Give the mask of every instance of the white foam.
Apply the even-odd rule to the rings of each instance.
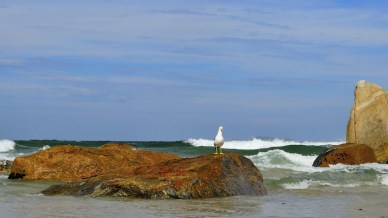
[[[309,181],[307,180],[303,180],[303,181],[296,183],[288,183],[281,185],[284,187],[282,188],[289,189],[307,189],[310,185]]]
[[[344,143],[340,141],[332,142],[317,142],[301,141],[285,140],[276,138],[271,140],[266,140],[255,138],[251,140],[239,140],[225,141],[223,148],[230,149],[250,150],[266,148],[275,147],[280,147],[288,145],[307,145],[313,146],[336,145]],[[204,139],[189,139],[185,141],[185,142],[197,147],[203,146],[206,147],[213,147],[214,140]]]
[[[7,152],[15,149],[15,147],[16,143],[13,141],[5,139],[1,140],[0,141],[0,152]]]
[[[6,154],[1,154],[0,152],[0,160],[13,160],[16,158],[11,156],[12,155]]]
[[[388,175],[382,175],[378,176],[378,178],[379,182],[383,185],[388,186]]]
[[[34,194],[29,193],[27,194],[26,194],[23,196],[30,197],[37,197],[46,196],[44,194],[40,193],[32,193]]]
[[[326,170],[328,168],[322,168],[312,167],[313,162],[317,156],[311,156],[285,152],[286,151],[276,149],[265,152],[260,152],[256,155],[252,156],[248,156],[254,163],[256,165],[261,167],[259,168],[279,168],[297,171],[306,172],[321,172]]]
[[[276,149],[265,152],[259,152],[257,155],[247,156],[249,158],[253,161],[255,165],[261,168],[265,168],[272,169],[277,168],[310,173],[317,172],[331,171],[334,172],[358,172],[368,170],[372,170],[384,174],[388,174],[388,164],[369,163],[365,164],[357,165],[350,165],[340,164],[332,165],[329,167],[313,167],[312,165],[314,161],[317,157],[316,155],[304,155],[293,153],[289,153],[285,151]]]
[[[353,165],[348,165],[342,164],[330,165],[329,169],[333,171],[334,171],[353,172],[369,170],[371,170],[386,174],[387,172],[388,174],[388,164],[370,163],[365,163],[367,164]]]
[[[45,150],[50,148],[50,146],[48,145],[44,145],[43,147],[38,150]]]
[[[375,183],[373,182],[357,182],[353,181],[353,183],[332,183],[325,181],[321,181],[309,179],[310,180],[305,179],[305,180],[299,182],[293,183],[288,183],[282,184],[282,188],[291,190],[298,189],[307,189],[312,187],[327,186],[339,188],[350,188],[359,187],[365,185],[375,185]]]

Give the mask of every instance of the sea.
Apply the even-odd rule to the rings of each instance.
[[[320,153],[331,146],[343,143],[343,141],[304,141],[258,137],[247,140],[234,140],[226,141],[223,147],[223,152],[234,152],[249,158],[261,172],[268,192],[267,196],[240,196],[216,198],[187,200],[160,200],[121,198],[103,198],[64,196],[43,196],[40,191],[56,183],[43,181],[8,180],[6,175],[0,175],[0,217],[175,217],[380,217],[388,217],[388,164],[365,164],[354,166],[338,164],[325,168],[312,167],[312,163]],[[97,147],[112,141],[72,141],[50,140],[11,140],[5,139],[0,141],[0,160],[12,160],[19,156],[30,154],[59,145],[75,145],[89,147]],[[138,149],[173,153],[183,157],[193,157],[214,152],[213,140],[207,139],[189,139],[180,141],[123,141],[134,146]]]

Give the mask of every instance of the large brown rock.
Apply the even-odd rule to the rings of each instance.
[[[342,164],[353,165],[358,164],[371,163],[376,162],[375,154],[372,148],[367,145],[363,144],[343,144],[341,145],[335,146],[321,153],[316,159],[313,164],[314,167],[329,167],[329,165]]]
[[[182,199],[201,198],[242,195],[263,195],[267,193],[263,183],[263,178],[260,172],[254,165],[251,160],[239,155],[231,153],[220,155],[206,155],[193,158],[174,159],[158,163],[120,171],[112,172],[83,181],[79,182],[73,182],[61,185],[55,185],[41,192],[46,195],[72,195],[81,196],[86,195],[95,197],[106,196],[134,197],[141,198],[164,199],[178,198]]]
[[[347,127],[347,136],[346,141],[347,143],[366,144],[370,146],[374,151],[378,162],[388,162],[388,92],[385,92],[383,88],[375,84],[364,81],[366,80],[362,80],[357,83],[354,94],[354,104],[352,108],[349,121]]]
[[[15,159],[9,176],[10,179],[47,180],[72,181],[78,181],[84,179],[98,176],[104,174],[109,171],[116,170],[123,171],[146,164],[153,164],[168,160],[179,159],[176,155],[166,153],[149,151],[135,150],[132,146],[125,144],[107,144],[97,148],[92,148],[76,146],[58,146],[47,149],[28,156],[18,157]]]

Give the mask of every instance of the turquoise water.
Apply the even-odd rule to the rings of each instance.
[[[330,146],[342,142],[302,142],[290,140],[274,139],[253,139],[245,140],[227,141],[224,146],[224,152],[234,152],[248,157],[259,168],[263,175],[265,184],[268,190],[268,195],[259,197],[243,196],[194,200],[154,200],[115,198],[102,198],[55,196],[44,196],[38,193],[54,183],[35,181],[27,181],[9,180],[4,176],[0,176],[0,217],[105,217],[109,216],[122,217],[379,217],[388,216],[388,164],[367,164],[356,166],[336,165],[329,168],[315,168],[311,166],[317,155]],[[17,156],[29,154],[44,149],[58,145],[75,145],[93,147],[98,147],[108,141],[80,141],[34,140],[24,141],[0,141],[0,159],[12,159]],[[134,145],[137,149],[152,150],[174,153],[181,156],[189,157],[213,153],[212,140],[200,139],[189,139],[184,141],[166,142],[125,142]]]

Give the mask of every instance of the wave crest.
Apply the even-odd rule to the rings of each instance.
[[[268,140],[261,139],[257,138],[253,138],[252,140],[239,140],[225,141],[223,148],[230,149],[251,150],[267,148],[276,147],[281,147],[289,145],[299,145],[320,146],[335,145],[345,143],[340,141],[330,142],[318,142],[302,141],[286,140],[277,138]],[[192,138],[185,141],[185,142],[197,147],[202,147],[200,146],[209,147],[213,147],[214,140],[205,139],[199,138],[201,139],[192,139]]]
[[[273,169],[273,168],[290,170],[310,173],[313,172],[320,172],[325,170],[325,168],[320,168],[312,167],[313,162],[317,156],[313,155],[304,155],[293,153],[289,153],[282,150],[275,149],[270,151],[264,152],[260,152],[256,155],[247,157],[253,161],[256,166],[260,166],[262,168]]]
[[[15,142],[11,140],[3,139],[4,140],[0,140],[0,152],[7,152],[15,149],[16,142],[15,144]]]

